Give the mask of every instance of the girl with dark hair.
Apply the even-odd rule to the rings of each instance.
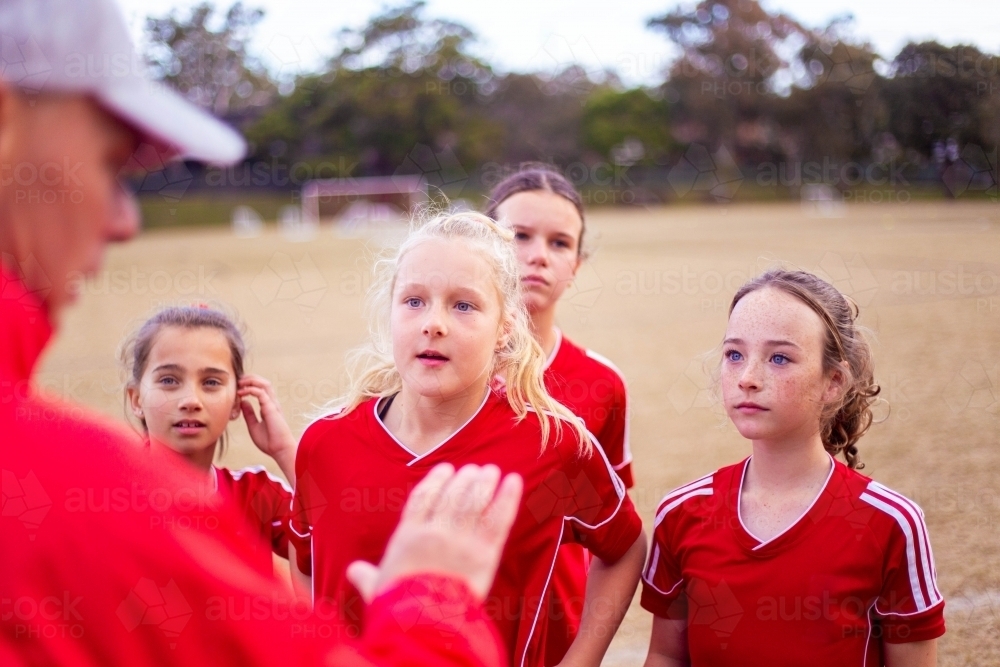
[[[574,278],[587,254],[584,248],[585,220],[582,198],[571,183],[551,165],[529,164],[500,182],[492,192],[486,214],[495,219],[504,220],[514,228],[523,298],[529,314],[533,333],[546,355],[544,382],[549,393],[584,421],[627,488],[632,486],[631,461],[628,434],[628,398],[623,375],[608,359],[571,341],[562,334],[555,321],[557,303]],[[566,544],[561,549],[553,574],[551,609],[546,642],[546,665],[559,665],[579,631],[590,559],[586,550],[577,544]]]
[[[682,665],[737,665],[744,667],[783,665],[838,665],[930,667],[936,664],[936,638],[944,633],[943,599],[937,587],[933,558],[922,511],[913,501],[855,471],[861,466],[856,443],[872,424],[872,406],[880,390],[873,377],[872,352],[857,321],[857,307],[828,283],[807,272],[772,270],[746,283],[733,298],[717,377],[725,410],[741,435],[752,442],[752,456],[668,493],[656,513],[653,545],[643,577],[642,606],[655,615],[646,667]]]
[[[270,383],[262,377],[244,374],[245,345],[242,333],[228,316],[215,309],[194,307],[171,307],[161,310],[143,324],[123,345],[121,356],[126,372],[126,409],[140,422],[153,455],[173,451],[207,475],[208,487],[237,505],[246,520],[245,532],[253,538],[255,561],[263,572],[273,571],[271,552],[288,558],[288,517],[292,494],[289,486],[260,465],[234,471],[212,464],[224,444],[227,425],[242,413],[255,446],[275,460],[290,483],[294,484],[295,440],[285,420]],[[259,419],[249,398],[254,397],[260,405]]]

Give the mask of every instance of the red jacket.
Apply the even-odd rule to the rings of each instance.
[[[182,465],[144,455],[135,436],[78,406],[41,397],[32,388],[30,376],[53,331],[39,300],[8,272],[0,270],[0,469],[2,473],[2,508],[0,520],[0,665],[304,665],[442,665],[499,667],[507,662],[495,630],[467,589],[455,580],[437,576],[411,577],[377,599],[366,611],[365,631],[361,639],[348,637],[341,621],[318,610],[313,614],[291,600],[280,585],[251,566],[252,548],[236,536],[238,521],[233,507],[222,505]]]

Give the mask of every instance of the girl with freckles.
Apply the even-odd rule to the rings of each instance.
[[[799,666],[929,667],[936,664],[936,639],[944,633],[943,599],[937,587],[933,558],[922,511],[914,502],[862,474],[857,443],[872,422],[871,406],[880,390],[874,381],[871,349],[856,322],[857,308],[830,284],[807,272],[772,270],[746,283],[733,298],[719,366],[719,383],[725,410],[740,434],[751,442],[752,456],[671,491],[662,501],[655,518],[653,542],[643,577],[642,607],[655,614],[646,667],[682,665]]]
[[[358,352],[347,395],[305,430],[297,454],[291,526],[296,579],[312,592],[314,607],[321,616],[340,616],[354,633],[363,627],[363,600],[351,581],[348,566],[354,560],[379,562],[413,485],[438,464],[483,466],[492,480],[514,472],[524,481],[523,499],[484,608],[495,623],[513,666],[543,666],[550,579],[563,539],[585,545],[594,556],[587,594],[592,603],[563,664],[598,667],[633,595],[646,553],[640,520],[621,481],[580,420],[548,394],[543,381],[544,353],[532,334],[524,304],[512,229],[480,214],[471,212],[440,216],[414,228],[393,255],[378,263],[372,291],[372,332],[369,344]],[[421,618],[412,622],[452,622],[441,609],[442,618]],[[490,485],[469,486],[470,500]]]

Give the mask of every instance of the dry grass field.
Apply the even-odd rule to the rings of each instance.
[[[776,263],[822,272],[862,305],[862,320],[876,336],[876,372],[890,409],[861,442],[864,472],[918,501],[924,508],[934,546],[940,586],[947,599],[948,632],[940,646],[942,666],[1000,665],[1000,302],[1000,204],[943,202],[848,207],[839,218],[814,217],[797,204],[594,210],[587,231],[596,252],[561,305],[560,324],[570,336],[614,360],[628,379],[632,400],[632,445],[637,485],[632,494],[647,526],[662,495],[679,484],[743,457],[750,450],[713,404],[703,370],[705,356],[722,338],[729,299],[741,281]],[[309,409],[338,395],[345,352],[364,337],[363,300],[372,255],[384,238],[345,238],[325,227],[310,241],[288,239],[271,227],[255,238],[237,238],[228,230],[156,231],[109,252],[104,272],[88,284],[42,368],[43,385],[123,419],[116,348],[121,338],[157,306],[178,301],[220,303],[234,309],[250,329],[250,369],[271,379],[297,434],[307,425]],[[605,664],[638,666],[644,658],[651,618],[635,602]],[[237,422],[224,461],[228,465],[266,463]]]

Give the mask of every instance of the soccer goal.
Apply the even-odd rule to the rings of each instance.
[[[303,183],[301,194],[302,219],[317,222],[332,222],[344,231],[398,223],[407,220],[417,206],[428,200],[427,181],[419,176],[392,176],[313,180]]]

